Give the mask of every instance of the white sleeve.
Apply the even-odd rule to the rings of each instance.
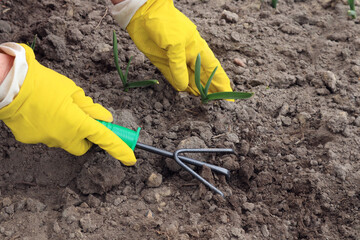
[[[125,29],[136,12],[147,0],[125,0],[113,6],[111,10],[112,15],[115,20],[120,26],[121,28]]]
[[[26,53],[24,48],[21,45],[11,42],[0,44],[0,48],[3,52],[7,54],[15,57],[13,65],[4,80],[0,85],[0,109],[10,104],[15,97],[19,92],[22,85],[25,79],[28,69],[28,65],[26,59]]]

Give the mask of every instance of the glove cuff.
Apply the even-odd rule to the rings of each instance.
[[[122,29],[125,29],[136,12],[147,0],[126,0],[117,4],[112,8],[111,12],[115,21],[119,24]]]

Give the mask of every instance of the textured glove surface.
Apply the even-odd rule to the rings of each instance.
[[[11,130],[17,140],[24,143],[43,143],[50,147],[60,147],[72,154],[79,155],[86,153],[93,143],[97,144],[115,158],[119,160],[125,165],[130,166],[136,164],[136,159],[133,151],[118,137],[111,131],[94,119],[111,122],[113,119],[111,113],[99,104],[94,104],[91,98],[86,96],[83,90],[79,87],[70,79],[54,71],[39,64],[36,60],[32,49],[25,45],[21,45],[26,49],[26,58],[29,68],[25,79],[19,93],[11,103],[0,110],[0,118]]]
[[[172,0],[149,0],[135,13],[126,29],[136,45],[162,73],[172,86],[178,91],[186,91],[198,96],[199,94],[194,81],[194,68],[197,55],[200,53],[202,61],[201,72],[201,81],[204,86],[215,67],[219,66],[209,89],[209,93],[226,91],[227,92],[232,91],[230,81],[225,72],[204,39],[200,35],[195,26],[187,17],[174,7]]]

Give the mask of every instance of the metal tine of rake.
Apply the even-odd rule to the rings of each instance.
[[[230,170],[214,165],[210,164],[183,156],[178,155],[181,153],[229,153],[234,154],[234,149],[227,149],[223,148],[217,149],[212,148],[208,149],[179,149],[173,153],[163,150],[150,146],[141,143],[137,143],[135,147],[151,152],[170,158],[174,158],[177,163],[184,169],[190,173],[190,174],[196,178],[206,186],[223,197],[225,195],[218,189],[198,174],[188,166],[185,163],[191,164],[199,167],[206,166],[212,170],[218,173],[224,174],[228,180],[230,177]]]
[[[206,166],[210,168],[213,171],[220,174],[225,175],[227,180],[231,179],[230,178],[230,172],[228,169],[211,164],[207,163],[197,160],[184,156],[178,156],[179,159],[184,162],[198,167]],[[137,148],[151,152],[160,155],[170,158],[174,158],[175,160],[174,153],[161,149],[141,143],[137,142],[136,145]],[[213,151],[213,152],[234,154],[235,153],[233,149],[212,149],[217,151]],[[208,150],[206,149],[200,149],[201,151],[205,152],[207,152],[202,150]]]
[[[224,194],[218,189],[206,180],[203,178],[188,166],[181,161],[180,158],[179,154],[182,153],[188,152],[189,153],[233,153],[235,152],[231,149],[180,149],[176,151],[175,150],[174,157],[175,161],[183,168],[189,172],[190,174],[196,178],[206,186],[223,197],[224,197]]]

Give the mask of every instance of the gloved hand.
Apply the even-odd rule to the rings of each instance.
[[[86,153],[93,143],[97,144],[115,158],[119,160],[125,165],[130,166],[136,164],[136,159],[133,151],[121,139],[95,119],[111,122],[113,119],[111,113],[99,104],[94,104],[91,98],[85,96],[84,91],[71,80],[64,76],[54,71],[43,66],[36,61],[34,54],[31,48],[22,44],[26,51],[26,58],[28,65],[28,72],[19,93],[10,104],[0,109],[0,118],[11,130],[17,140],[24,143],[43,143],[50,147],[60,147],[72,154],[79,155]]]
[[[172,0],[148,0],[143,6],[138,9],[126,28],[130,36],[140,51],[142,51],[161,72],[174,88],[178,91],[186,91],[195,95],[199,95],[194,79],[194,69],[197,56],[199,52],[202,60],[201,65],[201,81],[204,87],[215,66],[219,66],[209,89],[209,93],[231,91],[230,81],[225,72],[204,39],[200,35],[195,26],[185,15],[175,8]]]

